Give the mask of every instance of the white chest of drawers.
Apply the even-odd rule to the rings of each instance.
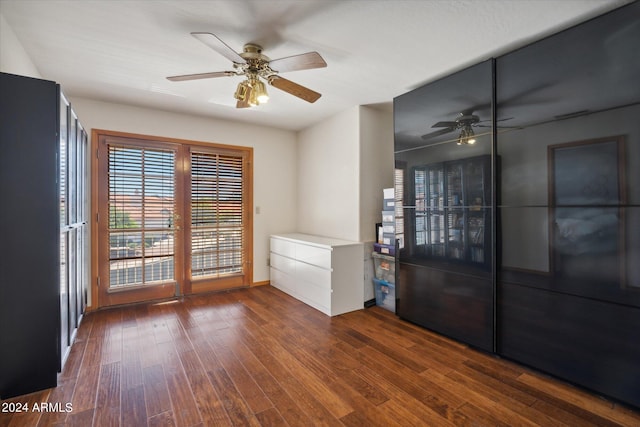
[[[328,315],[333,316],[360,309],[364,307],[364,288],[363,282],[364,266],[363,243],[297,233],[270,236],[270,279],[271,285]]]

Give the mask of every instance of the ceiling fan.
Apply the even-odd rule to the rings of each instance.
[[[268,101],[268,95],[263,80],[274,87],[311,103],[315,102],[320,98],[321,94],[284,78],[280,77],[279,73],[293,71],[327,67],[326,63],[319,53],[312,52],[271,60],[262,53],[262,46],[250,42],[244,45],[243,52],[237,53],[224,42],[214,34],[205,32],[192,32],[191,35],[221,55],[232,61],[234,70],[183,75],[167,77],[169,81],[182,81],[230,76],[246,76],[246,80],[239,83],[234,96],[237,101],[236,108],[245,108],[255,106]]]
[[[460,134],[456,142],[459,145],[473,145],[476,141],[473,127],[491,127],[488,125],[480,125],[481,121],[478,115],[473,114],[474,110],[472,109],[461,111],[454,121],[441,121],[436,123],[431,126],[433,128],[444,128],[421,136],[422,139],[426,140],[455,131],[459,129],[461,130]],[[497,121],[509,120],[511,118],[505,118]]]

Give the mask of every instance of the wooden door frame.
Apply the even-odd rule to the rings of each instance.
[[[241,151],[246,153],[246,170],[245,181],[246,185],[245,204],[246,208],[245,245],[245,272],[243,284],[237,281],[231,282],[238,287],[253,286],[253,147],[230,145],[148,135],[100,129],[92,129],[91,138],[91,214],[90,218],[91,228],[91,304],[90,310],[96,310],[100,308],[99,291],[100,263],[98,215],[101,198],[107,196],[100,193],[98,146],[101,137],[118,137],[160,143],[166,146],[178,146],[178,151],[188,151],[188,146],[196,146],[234,151]],[[176,158],[176,173],[184,174],[189,167],[186,154]],[[176,265],[176,272],[181,268],[175,279],[184,281],[184,273],[187,267],[186,256],[181,266]],[[186,204],[186,196],[180,203],[177,199],[175,204],[182,203],[183,219],[189,208]],[[186,179],[179,184],[183,193],[187,192],[188,184]],[[149,295],[149,299],[164,298],[163,294]],[[189,294],[193,292],[190,285],[186,285]],[[182,233],[186,233],[187,227],[183,227]],[[217,289],[213,288],[201,289],[203,291]],[[185,159],[179,163],[178,158]]]

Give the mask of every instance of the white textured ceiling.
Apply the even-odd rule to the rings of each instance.
[[[60,83],[67,95],[261,124],[291,130],[299,130],[355,105],[389,106],[393,98],[432,80],[545,36],[627,3],[629,0],[328,0],[138,0],[0,0],[0,11],[43,77]],[[316,103],[310,104],[269,86],[270,103],[251,109],[236,109],[233,94],[241,76],[183,82],[169,82],[165,76],[229,70],[233,69],[229,61],[189,35],[195,31],[214,33],[239,52],[247,41],[261,44],[266,55],[274,59],[311,51],[318,51],[328,63],[327,68],[290,72],[282,76],[324,94]]]

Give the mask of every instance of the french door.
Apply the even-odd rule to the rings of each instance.
[[[94,203],[97,225],[95,253],[96,284],[99,307],[208,291],[250,286],[252,278],[251,256],[251,148],[231,147],[177,140],[161,140],[157,138],[94,130],[94,139],[97,143],[95,198]]]

